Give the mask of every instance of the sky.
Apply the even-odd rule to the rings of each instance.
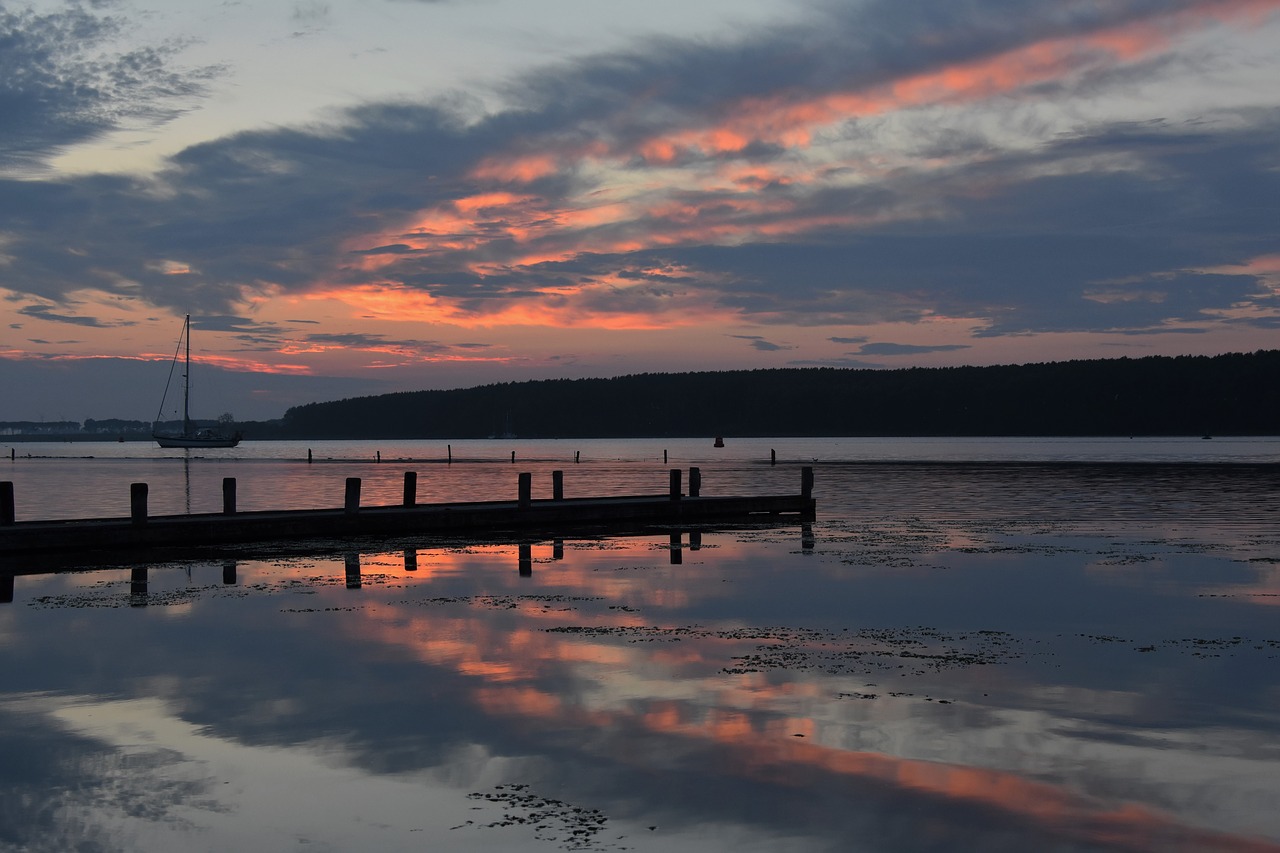
[[[806,366],[900,368],[1255,351],[1277,347],[1280,314],[1280,0],[439,0],[146,0],[0,3],[0,421],[156,418],[180,329],[192,315],[192,416],[267,420],[310,401],[535,379]]]

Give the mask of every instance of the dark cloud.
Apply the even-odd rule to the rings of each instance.
[[[125,19],[100,14],[75,4],[54,12],[40,15],[30,9],[13,11],[0,7],[0,113],[0,170],[36,168],[67,147],[93,139],[125,125],[164,123],[182,112],[196,98],[202,95],[209,80],[220,72],[218,68],[182,69],[172,62],[181,45],[161,44],[120,52],[111,51],[111,41],[130,26]]]
[[[947,352],[968,349],[968,345],[916,345],[882,342],[863,345],[857,352],[858,355],[878,355],[883,356],[912,355],[939,352]]]
[[[16,313],[46,321],[95,328],[113,328],[131,326],[136,324],[129,321],[106,322],[95,317],[55,313],[55,307],[47,305],[38,304],[21,307]]]
[[[789,345],[784,345],[771,342],[760,336],[744,335],[730,335],[729,337],[748,341],[753,348],[759,351],[766,352],[773,352],[793,349],[796,347]]]

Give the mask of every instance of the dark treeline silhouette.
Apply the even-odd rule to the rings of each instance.
[[[530,438],[702,436],[940,435],[1280,435],[1280,351],[1261,351],[1250,354],[1104,359],[1008,366],[896,369],[892,370],[813,368],[632,375],[609,379],[552,380],[497,384],[458,390],[405,392],[293,407],[279,423],[245,424],[247,436],[258,438],[473,438],[509,434]]]

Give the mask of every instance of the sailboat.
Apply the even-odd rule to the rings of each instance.
[[[185,341],[185,368],[183,376],[184,393],[183,406],[183,428],[180,433],[170,432],[162,432],[153,428],[153,438],[161,448],[224,448],[235,447],[243,437],[239,431],[229,436],[217,429],[198,427],[192,422],[189,415],[190,355],[190,314],[185,317],[183,328],[170,372],[170,382]],[[156,420],[158,425],[164,409],[164,398]],[[168,388],[167,382],[165,393],[167,398]]]

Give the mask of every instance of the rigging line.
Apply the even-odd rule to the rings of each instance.
[[[179,338],[173,359],[171,361],[170,371],[165,385],[165,389],[157,416],[155,421],[161,421],[163,414],[168,391],[171,384],[172,377],[181,350],[184,337],[188,334],[186,325],[184,324],[183,331]]]

